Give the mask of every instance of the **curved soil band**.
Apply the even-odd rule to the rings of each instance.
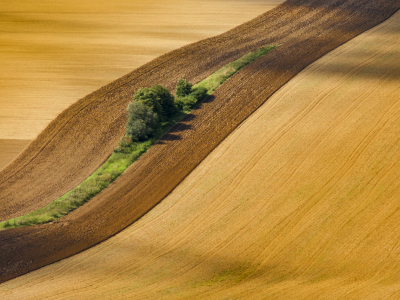
[[[79,183],[97,168],[108,156],[124,131],[126,106],[135,90],[139,87],[160,83],[172,89],[177,80],[182,77],[194,82],[200,81],[224,65],[256,49],[269,44],[282,44],[277,49],[247,66],[230,79],[198,109],[194,111],[178,124],[107,189],[76,211],[56,222],[44,225],[12,229],[0,232],[0,283],[80,252],[108,238],[130,225],[146,213],[167,195],[229,134],[277,90],[306,66],[338,46],[387,19],[400,8],[400,1],[339,0],[323,1],[289,1],[269,12],[220,36],[199,42],[177,50],[163,56],[93,93],[72,106],[51,123],[17,160],[1,172],[0,195],[1,220],[21,215],[47,204]]]

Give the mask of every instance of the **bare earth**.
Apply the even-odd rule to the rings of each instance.
[[[0,205],[8,204],[5,215],[18,213],[45,203],[39,195],[44,189],[45,201],[50,199],[48,192],[60,190],[105,159],[123,132],[125,107],[136,87],[159,82],[171,88],[182,75],[193,82],[197,82],[227,63],[265,44],[278,43],[282,45],[276,50],[244,68],[229,80],[199,108],[188,116],[109,187],[89,202],[66,217],[51,224],[0,231],[0,281],[4,281],[75,254],[101,242],[135,222],[166,196],[227,136],[276,91],[303,69],[323,55],[357,35],[387,19],[400,8],[400,2],[356,0],[348,1],[332,0],[323,2],[311,0],[307,3],[290,1],[246,24],[215,38],[199,42],[172,52],[157,59],[81,100],[59,116],[24,152],[25,157],[20,157],[2,172],[0,178],[5,178],[0,188],[7,192]],[[290,191],[292,187],[280,182],[283,191]],[[315,126],[311,119],[308,126]],[[313,173],[307,173],[311,178]]]
[[[400,212],[400,167],[400,12],[391,19],[354,39],[309,66],[275,94],[223,142],[164,200],[136,223],[107,241],[77,255],[0,285],[0,298],[6,299],[263,299],[399,299],[400,295]]]
[[[199,2],[194,0],[159,0],[150,2],[141,0],[101,1],[64,1],[42,0],[38,1],[18,0],[1,0],[0,5],[0,140],[7,139],[33,140],[61,112],[79,99],[140,66],[167,52],[193,42],[222,33],[253,18],[283,2],[283,0],[269,0],[265,1],[251,0],[208,0]],[[10,147],[6,151],[14,151],[13,157],[19,154],[20,150]],[[6,157],[0,149],[0,157],[4,161]]]

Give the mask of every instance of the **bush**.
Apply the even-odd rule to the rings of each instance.
[[[199,87],[192,89],[192,92],[185,96],[179,98],[175,100],[175,105],[176,105],[178,109],[186,111],[190,110],[199,102],[203,100],[208,96],[207,89],[203,87]]]
[[[190,96],[192,96],[198,101],[196,102],[200,102],[202,101],[208,96],[208,92],[206,88],[204,87],[195,87],[197,88],[193,88],[192,93],[191,91]]]
[[[133,140],[129,137],[126,136],[122,137],[118,143],[117,147],[116,148],[115,147],[113,151],[117,153],[130,153],[131,151],[131,146],[133,142]]]
[[[176,113],[176,108],[174,104],[174,97],[169,91],[169,90],[160,85],[156,84],[149,88],[141,88],[136,92],[134,96],[134,100],[142,103],[146,106],[151,108],[158,116],[162,120],[164,120]]]
[[[135,93],[133,98],[138,102],[142,103],[149,108],[151,108],[158,116],[162,116],[164,114],[163,110],[156,93],[150,88],[145,87],[147,88],[141,88]]]
[[[186,111],[190,110],[196,105],[197,101],[197,99],[192,95],[187,95],[189,96],[182,97],[175,100],[175,103],[178,108],[178,109]]]
[[[184,79],[180,79],[177,83],[176,88],[176,92],[175,94],[177,98],[181,98],[187,96],[191,93],[192,89],[192,84],[187,81]]]
[[[176,108],[174,104],[174,97],[169,91],[169,90],[160,85],[156,84],[151,87],[150,90],[154,92],[155,95],[157,100],[161,106],[162,110],[163,117],[167,118],[175,114],[176,112]]]
[[[154,113],[152,108],[148,107],[141,102],[133,101],[128,106],[128,119],[127,123],[126,132],[127,136],[131,138],[133,142],[134,141],[141,141],[147,139],[149,135],[151,135],[153,129],[157,123],[158,118],[156,113]]]

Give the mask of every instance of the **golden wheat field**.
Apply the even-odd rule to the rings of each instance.
[[[187,44],[222,33],[259,15],[283,2],[283,0],[252,1],[213,0],[202,1],[186,0],[182,1],[166,0],[148,2],[141,0],[105,1],[53,1],[3,0],[0,4],[1,17],[0,24],[0,170],[13,159],[61,112],[79,99],[108,83],[163,54]],[[26,140],[20,143],[12,140]]]
[[[387,21],[355,38],[309,66],[276,93],[225,140],[164,200],[136,223],[110,239],[84,252],[0,285],[0,299],[400,299],[400,166],[400,12]]]

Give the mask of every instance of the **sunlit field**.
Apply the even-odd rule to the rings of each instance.
[[[264,299],[399,299],[400,211],[400,167],[400,116],[400,13],[387,21],[360,35],[311,64],[278,91],[231,134],[157,206],[131,226],[104,242],[86,251],[0,285],[0,299]]]
[[[49,1],[5,0],[0,2],[0,157],[0,170],[8,163],[62,111],[82,97],[153,59],[172,50],[193,42],[222,33],[259,15],[279,4],[284,0],[261,1],[257,0],[176,1],[172,0],[148,1],[139,0],[127,1]],[[25,140],[18,143],[9,140]]]

